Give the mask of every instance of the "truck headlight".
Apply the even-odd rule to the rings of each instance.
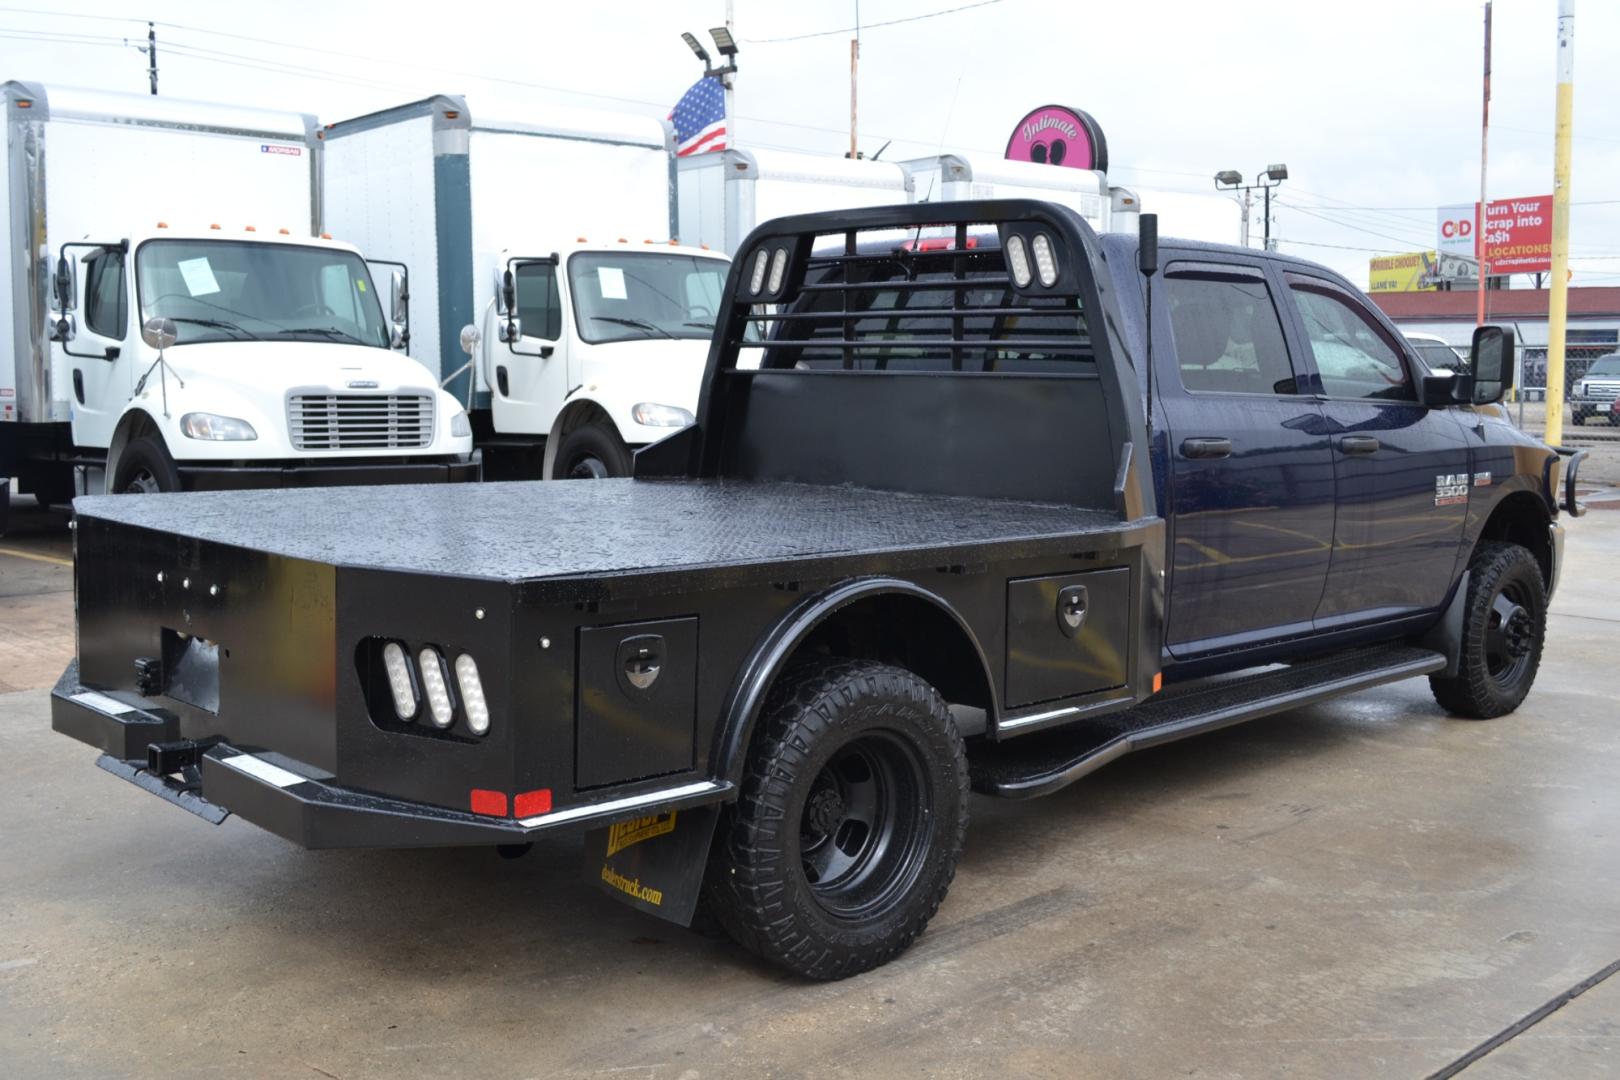
[[[459,409],[452,418],[450,428],[450,433],[453,438],[470,437],[472,433],[469,414],[463,409]]]
[[[632,407],[632,416],[636,423],[643,426],[678,428],[688,426],[695,421],[694,413],[684,408],[651,402],[641,402]]]
[[[182,416],[180,424],[181,430],[187,437],[204,441],[248,441],[257,439],[256,430],[246,420],[202,412],[192,412]]]

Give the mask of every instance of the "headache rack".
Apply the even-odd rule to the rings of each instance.
[[[997,232],[972,230],[965,220],[952,226],[908,230],[852,228],[811,238],[797,275],[802,283],[780,302],[752,304],[744,318],[749,329],[737,343],[740,349],[759,350],[760,370],[1084,374],[1095,357],[1079,295],[1041,294],[1018,288],[1008,270]]]

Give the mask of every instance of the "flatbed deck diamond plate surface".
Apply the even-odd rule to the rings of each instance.
[[[1044,542],[1125,528],[1115,514],[1060,505],[959,496],[919,495],[851,487],[726,480],[618,480],[208,492],[79,498],[74,508],[83,517],[328,564],[511,581],[676,570],[906,551],[967,550],[977,546]]]

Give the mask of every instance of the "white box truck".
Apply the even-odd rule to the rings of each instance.
[[[1134,193],[1126,189],[1108,186],[1105,175],[1096,171],[1011,160],[986,153],[954,152],[900,162],[910,178],[915,202],[935,202],[1005,198],[1031,198],[1059,203],[1077,212],[1098,231],[1134,231],[1137,212]]]
[[[0,334],[0,472],[47,504],[66,503],[74,494],[202,488],[474,479],[479,472],[467,421],[457,403],[391,344],[405,305],[404,276],[387,275],[380,289],[355,247],[320,237],[320,139],[310,116],[12,81],[3,85],[7,135],[0,286],[10,327]]]
[[[370,250],[411,264],[414,323],[409,352],[469,406],[488,476],[582,478],[628,475],[631,451],[691,422],[729,261],[720,252],[675,244],[675,161],[671,128],[657,119],[593,110],[492,102],[442,94],[328,126],[324,134],[327,226]]]
[[[1079,213],[1099,232],[1135,233],[1140,212],[1158,213],[1160,235],[1225,244],[1238,244],[1241,232],[1241,207],[1229,197],[1219,194],[1122,187],[1110,184],[1102,172],[1005,159],[987,153],[949,153],[901,162],[913,184],[915,202],[1002,198],[1035,198],[1064,204]]]
[[[758,223],[774,218],[811,212],[908,203],[912,200],[912,183],[906,171],[899,163],[861,159],[855,160],[792,151],[768,149],[733,149],[677,159],[678,236],[686,244],[703,244],[731,255]]]

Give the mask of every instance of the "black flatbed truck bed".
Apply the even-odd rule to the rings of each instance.
[[[1312,542],[1264,559],[1287,575],[1295,553],[1339,550],[1269,516],[1274,501],[1322,505],[1318,480],[1268,488],[1230,439],[1195,430],[1176,455],[1155,403],[1151,297],[1123,237],[1100,240],[1070,211],[1026,201],[885,208],[780,220],[756,231],[729,276],[696,424],[637,454],[634,480],[79,501],[78,656],[52,695],[53,726],[103,750],[102,767],[213,821],[230,811],[306,846],[518,845],[541,831],[588,828],[589,875],[613,895],[678,923],[690,919],[702,886],[727,930],[754,951],[809,977],[841,977],[891,959],[920,932],[946,892],[965,833],[967,788],[1017,798],[1054,791],[1124,752],[1400,678],[1430,674],[1443,705],[1469,715],[1500,715],[1529,691],[1559,557],[1555,453],[1515,432],[1478,427],[1480,472],[1432,477],[1435,508],[1447,505],[1465,570],[1423,584],[1431,606],[1343,630],[1301,631],[1269,619],[1252,560],[1204,544],[1180,561],[1165,500],[1173,461],[1233,458],[1233,472],[1193,491],[1181,521],[1219,520]],[[1190,568],[1244,566],[1237,585],[1202,602],[1251,608],[1254,643],[1180,663],[1165,628],[1170,590]],[[1255,252],[1186,246],[1182,272],[1240,298],[1310,266]],[[1512,367],[1510,342],[1484,374],[1430,378],[1424,409],[1499,399]],[[1230,332],[1206,315],[1187,343],[1210,351],[1193,374],[1229,385],[1243,370],[1218,358]],[[1284,439],[1331,430],[1315,399],[1303,397]],[[1431,481],[1409,455],[1391,459],[1399,483]],[[1374,455],[1381,444],[1360,427],[1343,452]],[[1298,447],[1261,448],[1292,464]],[[1142,244],[1141,274],[1158,269]]]
[[[714,574],[726,582],[781,580],[815,561],[825,573],[858,573],[861,560],[916,567],[1066,553],[1092,546],[1090,539],[1129,530],[1114,512],[981,496],[916,494],[834,485],[711,478],[688,481],[612,479],[586,484],[523,482],[354,489],[337,496],[320,489],[267,492],[198,493],[142,500],[105,496],[79,499],[74,506],[85,527],[140,529],[331,566],[506,582],[551,592],[564,583],[638,577],[640,587],[654,592],[691,587],[691,578],[657,581],[665,575]]]

